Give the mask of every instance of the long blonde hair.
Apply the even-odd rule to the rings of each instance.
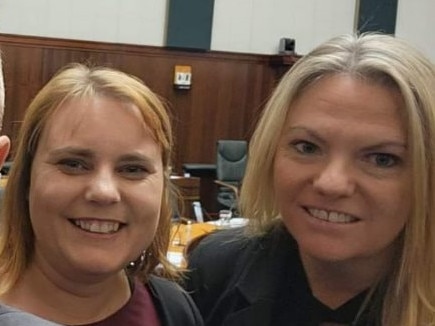
[[[160,98],[155,94],[137,78],[113,69],[101,67],[89,67],[79,64],[71,64],[61,70],[44,86],[31,103],[26,112],[20,131],[17,143],[17,148],[2,204],[2,224],[0,228],[0,293],[5,293],[12,287],[23,273],[33,256],[34,244],[34,235],[29,216],[29,209],[26,197],[29,189],[32,162],[42,133],[48,120],[63,102],[73,98],[91,97],[97,95],[105,96],[136,105],[140,110],[145,122],[152,132],[153,136],[160,147],[164,172],[164,191],[161,202],[161,213],[156,235],[147,251],[147,255],[145,261],[135,273],[145,281],[150,274],[154,272],[157,265],[161,265],[160,272],[169,277],[174,278],[178,276],[177,272],[167,260],[166,255],[169,242],[173,200],[171,185],[169,179],[173,140],[170,119],[166,108]]]
[[[255,234],[264,233],[279,220],[279,212],[274,204],[274,188],[272,183],[273,163],[278,140],[287,114],[296,98],[313,82],[327,75],[338,74],[346,74],[375,83],[381,87],[394,88],[400,93],[405,104],[402,114],[408,133],[408,143],[412,157],[413,183],[412,211],[398,244],[400,248],[399,257],[388,280],[387,289],[383,302],[382,325],[387,326],[435,325],[435,162],[435,69],[433,64],[418,51],[402,40],[387,35],[375,34],[364,34],[359,36],[347,35],[334,38],[316,48],[297,62],[284,76],[270,98],[250,142],[249,158],[241,192],[240,204],[241,214],[250,218],[250,233]]]

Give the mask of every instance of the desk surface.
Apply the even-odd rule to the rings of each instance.
[[[171,233],[171,238],[169,251],[176,251],[180,252],[183,251],[187,244],[193,239],[197,237],[211,232],[217,229],[217,226],[212,224],[207,223],[203,223],[181,224],[177,223],[172,226]]]
[[[200,236],[211,232],[219,228],[215,225],[207,223],[203,223],[181,224],[177,223],[172,226],[171,233],[170,245],[167,256],[170,262],[175,265],[179,267],[184,267],[186,264],[184,257],[184,252],[188,243],[194,239]]]
[[[185,253],[187,245],[196,238],[205,234],[207,234],[219,229],[234,228],[242,227],[246,225],[248,219],[242,218],[233,218],[227,222],[217,221],[202,223],[183,224],[177,223],[172,225],[171,234],[170,245],[167,256],[170,262],[179,267],[185,267],[186,264],[185,259]]]
[[[2,176],[0,179],[0,188],[4,188],[5,187],[7,183],[7,179],[9,179],[5,176]]]

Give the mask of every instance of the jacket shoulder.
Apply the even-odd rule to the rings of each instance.
[[[238,229],[219,230],[209,235],[202,240],[192,252],[190,252],[188,258],[189,268],[195,268],[196,264],[200,264],[203,267],[208,267],[212,270],[216,271],[216,273],[220,273],[228,269],[224,266],[226,265],[232,266],[232,262],[237,261],[240,255],[242,255],[249,246],[253,243],[254,239],[248,237],[243,233],[243,229],[236,228]]]
[[[176,283],[154,275],[150,277],[149,284],[152,295],[154,298],[156,306],[162,321],[162,325],[167,326],[171,326],[175,325],[180,326],[202,326],[203,324],[202,318],[196,306],[191,298],[185,290],[183,289]]]
[[[231,229],[218,231],[204,238],[190,254],[187,258],[188,262],[188,272],[184,281],[183,285],[192,297],[197,305],[203,316],[207,316],[210,311],[215,305],[218,298],[229,285],[233,279],[237,279],[237,275],[241,269],[255,252],[258,247],[259,241],[257,237],[246,237],[241,229]]]

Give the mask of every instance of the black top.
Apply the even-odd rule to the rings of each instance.
[[[300,258],[296,243],[283,226],[279,225],[262,237],[245,237],[240,229],[219,231],[205,238],[190,254],[188,268],[191,269],[184,287],[189,291],[200,310],[207,326],[247,325],[251,326],[284,325],[313,326],[324,325],[351,325],[367,294],[361,293],[336,309],[331,309],[320,302],[312,295]],[[362,316],[358,325],[375,325],[367,320],[367,316]]]
[[[163,326],[203,326],[203,321],[197,308],[190,297],[178,284],[153,275],[149,278],[148,287],[160,320],[160,324]]]

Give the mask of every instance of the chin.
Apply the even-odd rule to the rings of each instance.
[[[301,254],[316,260],[320,262],[331,263],[337,263],[346,261],[351,260],[358,257],[358,253],[348,250],[350,248],[344,248],[344,245],[338,246],[332,246],[325,244],[317,243],[313,244],[313,243],[308,244],[300,243],[299,248]]]
[[[123,271],[126,265],[122,262],[118,262],[101,260],[102,261],[96,260],[91,261],[87,260],[89,261],[74,262],[76,273],[82,274],[84,276],[102,277],[106,277],[117,274],[122,271]]]

